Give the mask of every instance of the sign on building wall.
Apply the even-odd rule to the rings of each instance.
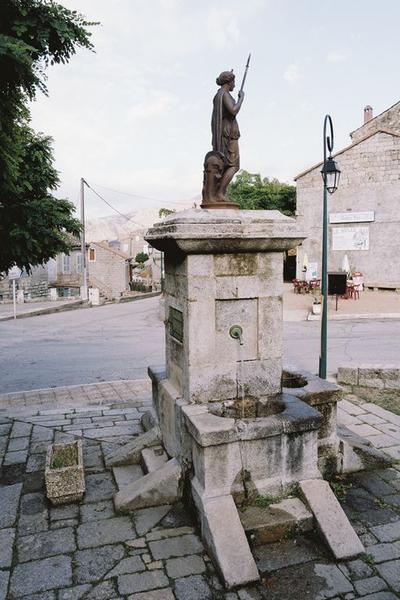
[[[369,250],[369,227],[348,227],[344,228],[340,227],[332,228],[332,250]]]
[[[375,218],[374,211],[366,211],[362,212],[354,212],[334,213],[330,213],[329,218],[329,222],[333,224],[334,223],[363,222],[373,222]]]

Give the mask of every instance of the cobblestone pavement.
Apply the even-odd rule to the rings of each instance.
[[[61,600],[206,600],[210,599],[241,600],[269,599],[273,600],[336,599],[392,600],[400,597],[400,464],[378,472],[358,474],[336,483],[335,489],[366,548],[366,555],[354,561],[335,563],[325,546],[315,534],[255,548],[254,554],[262,576],[260,584],[229,592],[223,589],[201,542],[193,515],[180,504],[139,510],[130,515],[115,514],[112,499],[117,487],[113,472],[105,468],[103,453],[111,446],[122,443],[141,432],[140,418],[150,402],[145,383],[120,382],[116,384],[102,384],[95,390],[102,398],[89,398],[88,387],[63,388],[69,405],[62,406],[62,394],[56,401],[50,392],[39,391],[36,406],[23,397],[15,407],[7,405],[7,398],[1,397],[0,427],[0,599]],[[55,441],[69,441],[77,437],[83,438],[86,479],[86,494],[82,503],[53,507],[47,501],[44,494],[44,462],[47,445]],[[378,447],[393,448],[392,441],[377,437],[388,436],[400,444],[400,428],[393,421],[394,416],[373,405],[356,403],[351,396],[340,406],[340,417]],[[359,429],[368,425],[374,432]]]

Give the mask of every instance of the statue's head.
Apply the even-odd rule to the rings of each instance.
[[[222,86],[228,83],[229,87],[230,92],[234,89],[235,85],[235,76],[233,72],[233,70],[229,71],[225,71],[220,74],[217,78],[216,81],[217,85]]]

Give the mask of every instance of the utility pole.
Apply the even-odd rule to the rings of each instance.
[[[80,193],[81,215],[82,230],[81,233],[81,245],[82,269],[81,296],[82,300],[87,300],[88,296],[87,283],[87,269],[86,252],[85,229],[85,223],[84,200],[84,190],[85,180],[81,177],[80,184]]]

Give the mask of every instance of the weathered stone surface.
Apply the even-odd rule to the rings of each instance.
[[[149,547],[154,558],[156,560],[173,557],[183,556],[204,551],[203,546],[199,539],[194,534],[188,534],[183,536],[149,542]]]
[[[20,496],[22,489],[22,484],[17,484],[6,486],[0,486],[0,504],[1,508],[0,513],[0,528],[10,527],[14,525],[16,519]]]
[[[144,571],[146,568],[140,556],[131,556],[133,557],[126,558],[122,560],[107,574],[106,578],[110,578],[121,575],[126,574],[135,573],[140,571]],[[162,569],[162,564],[158,567]]]
[[[331,598],[333,595],[350,593],[354,590],[352,585],[336,565],[315,564],[314,567],[315,574],[319,577],[325,579],[326,587],[317,595],[316,600],[321,600],[327,598]]]
[[[161,468],[153,472],[146,475],[136,482],[124,488],[114,496],[114,501],[116,509],[120,511],[126,511],[176,502],[179,498],[181,494],[181,467],[176,459],[171,459]]]
[[[13,545],[15,534],[15,529],[4,529],[0,531],[0,568],[5,568],[11,566]]]
[[[54,521],[78,518],[79,510],[78,505],[71,504],[71,505],[52,507],[50,509],[50,521]]]
[[[119,490],[133,483],[142,477],[143,477],[143,472],[141,466],[135,464],[133,465],[128,465],[116,467],[113,467],[113,473]]]
[[[27,423],[16,421],[14,421],[10,435],[11,438],[20,437],[25,437],[30,435],[32,429],[32,425],[31,423]]]
[[[170,559],[166,561],[166,569],[167,573],[170,578],[182,578],[190,575],[194,575],[203,573],[206,569],[204,561],[200,556],[194,555],[183,557]]]
[[[104,578],[107,573],[124,557],[124,549],[122,545],[115,545],[113,546],[104,546],[97,548],[88,550],[78,551],[75,555],[74,559],[76,564],[74,575],[77,583],[83,583],[95,581]]]
[[[113,582],[107,581],[97,585],[91,590],[89,594],[85,596],[85,600],[112,600],[117,599],[118,596],[114,586]]]
[[[153,591],[139,593],[128,596],[128,600],[175,600],[175,596],[174,596],[172,591],[168,588],[162,588],[164,589],[151,590]]]
[[[102,520],[95,523],[90,521],[79,526],[78,529],[78,544],[79,548],[89,548],[123,541],[135,538],[135,533],[131,522],[128,517],[118,517],[110,519]]]
[[[344,559],[359,555],[364,552],[364,548],[340,505],[327,482],[322,480],[308,480],[300,482],[300,489],[316,519],[318,527],[331,550],[337,559]]]
[[[162,520],[165,516],[171,509],[171,505],[163,505],[159,506],[141,509],[135,511],[134,516],[135,525],[138,535],[143,535],[149,531]]]
[[[200,508],[202,527],[202,536],[209,551],[224,581],[228,587],[232,587],[259,580],[258,570],[250,549],[233,499],[231,495],[222,497],[210,498],[202,500]],[[229,522],[229,528],[225,524]]]
[[[187,534],[194,534],[195,532],[194,528],[189,526],[177,526],[167,529],[157,529],[151,532],[146,535],[146,541],[153,541],[186,535]]]
[[[59,597],[58,595],[59,600],[80,600],[89,590],[91,586],[88,584],[84,585],[81,585],[59,591]]]
[[[48,530],[48,512],[44,495],[41,493],[33,493],[31,494],[26,494],[22,497],[21,502],[20,515],[18,523],[18,531],[20,535],[26,535]]]
[[[84,522],[89,521],[95,521],[100,520],[107,519],[114,516],[113,502],[110,500],[103,501],[80,505],[81,520]]]
[[[253,545],[258,545],[276,541],[287,535],[291,532],[308,531],[313,528],[313,515],[298,498],[290,498],[264,508],[257,506],[249,506],[238,512],[243,526]]]
[[[47,531],[27,536],[20,537],[17,545],[19,563],[48,557],[55,555],[72,552],[76,549],[73,528],[64,528],[53,531]]]
[[[2,600],[6,600],[7,594],[7,590],[9,578],[9,572],[7,571],[0,571],[0,599]]]
[[[26,462],[28,453],[27,450],[20,450],[22,451],[11,452],[7,452],[6,456],[5,456],[3,464],[8,465],[21,464]]]
[[[155,571],[125,575],[118,576],[118,587],[120,594],[130,594],[134,592],[140,592],[165,587],[169,585],[168,580],[163,571],[159,570],[160,571]]]
[[[10,440],[8,446],[8,451],[10,452],[22,450],[26,450],[28,448],[30,439],[29,437],[19,437],[11,439]]]
[[[366,578],[366,579],[354,582],[355,588],[358,594],[363,596],[369,593],[378,592],[387,589],[387,585],[384,580],[379,577],[374,577]]]
[[[95,502],[112,498],[116,490],[111,473],[101,473],[99,474],[91,474],[86,476],[86,485],[85,502]]]
[[[12,574],[10,586],[10,591],[16,596],[27,595],[36,593],[58,587],[66,587],[72,585],[72,578],[71,559],[66,556],[58,556],[24,564],[18,564],[15,568]]]
[[[143,449],[141,454],[142,462],[145,473],[150,473],[160,468],[168,461],[168,457],[164,450],[162,446],[155,446],[151,448],[147,448]]]
[[[354,385],[358,385],[358,367],[349,367],[339,366],[337,373],[337,381],[339,384]]]
[[[376,526],[377,527],[371,527],[371,532],[377,537],[380,542],[390,542],[395,541],[400,539],[400,519],[394,522]]]
[[[312,560],[324,558],[324,554],[320,544],[317,545],[314,541],[306,537],[298,536],[295,540],[290,539],[257,547],[254,550],[254,555],[258,568],[262,574],[269,573],[288,567],[312,561]]]
[[[140,435],[131,442],[119,448],[114,450],[105,456],[105,462],[108,467],[119,466],[133,464],[138,464],[140,460],[142,450],[145,448],[160,444],[161,438],[161,434],[158,427],[155,427]]]
[[[177,579],[175,583],[175,593],[177,600],[192,600],[195,598],[199,600],[211,600],[213,596],[210,588],[202,576],[198,575],[187,577],[181,579]]]
[[[379,573],[394,591],[400,592],[400,560],[393,560],[376,566]]]
[[[397,542],[376,544],[368,546],[368,553],[372,555],[375,563],[377,563],[392,560],[400,557],[400,541]]]

